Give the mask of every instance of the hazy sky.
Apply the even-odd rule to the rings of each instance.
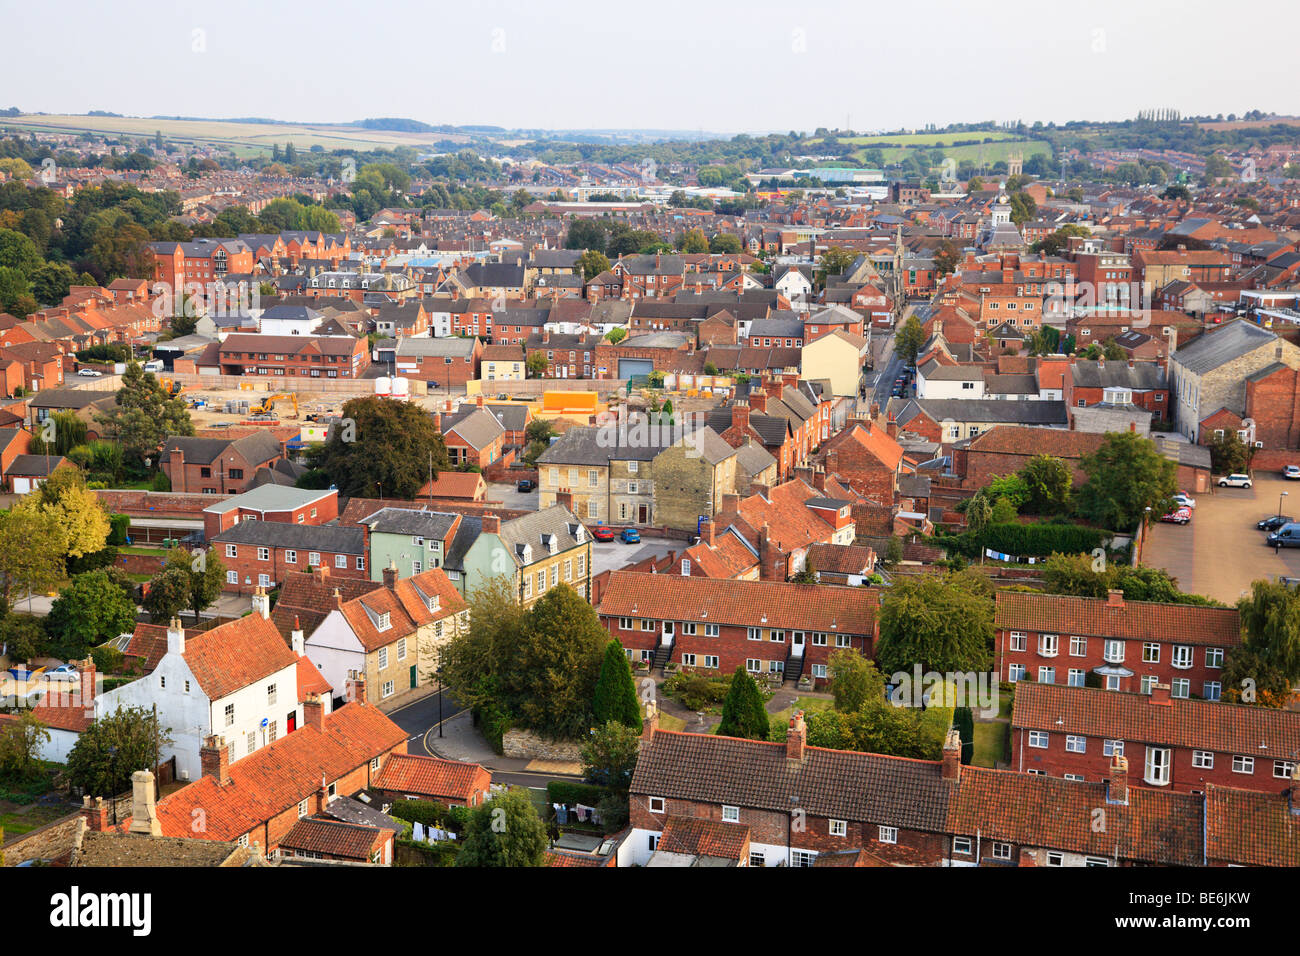
[[[465,0],[458,2],[231,0],[223,4],[129,0],[0,0],[5,39],[0,57],[0,106],[55,113],[99,109],[131,115],[254,116],[303,121],[342,121],[381,116],[409,117],[436,124],[486,124],[517,128],[660,128],[733,132],[844,127],[866,130],[983,120],[1124,119],[1143,109],[1169,106],[1190,113],[1300,112],[1292,41],[1300,15],[1291,0],[1228,4],[1206,0],[1129,0],[875,3],[840,0],[639,0]]]

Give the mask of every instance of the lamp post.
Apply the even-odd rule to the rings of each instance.
[[[118,748],[115,746],[110,746],[108,750],[110,757],[110,777],[113,782],[110,788],[110,798],[112,803],[113,813],[113,824],[116,829],[117,824],[116,802],[116,796],[112,791],[116,788],[117,754]]]
[[[1285,491],[1282,491],[1279,496],[1279,504],[1277,514],[1280,518],[1282,516],[1283,506],[1283,499],[1288,496],[1289,496],[1289,492]]]
[[[436,670],[439,684],[438,690],[439,718],[438,726],[440,739],[444,737],[443,730],[443,670],[440,664]]]

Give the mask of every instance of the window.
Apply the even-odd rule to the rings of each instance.
[[[1055,667],[1040,666],[1038,670],[1038,683],[1051,684],[1055,683]]]
[[[1176,678],[1171,681],[1171,697],[1186,699],[1190,697],[1190,680],[1186,678]]]
[[[270,549],[265,547],[258,547],[258,561],[267,561],[270,557]]]
[[[1224,659],[1224,648],[1205,648],[1205,666],[1208,668],[1222,668]]]
[[[239,581],[239,572],[231,570],[233,571],[227,571],[226,579],[228,584],[238,585]]]
[[[309,800],[302,800],[298,806],[298,815],[299,819],[307,817],[309,810]]]
[[[706,637],[718,637],[720,633],[719,625],[715,624],[704,624],[704,633]]]
[[[347,559],[346,555],[340,555],[335,556],[335,564],[337,569],[347,569]]]
[[[1144,775],[1145,782],[1152,785],[1163,786],[1168,784],[1170,780],[1171,760],[1171,752],[1169,748],[1147,747],[1145,756]]]
[[[1078,753],[1086,753],[1086,737],[1078,735],[1066,735],[1066,748],[1067,752]]]
[[[1157,681],[1156,675],[1144,675],[1140,678],[1139,687],[1139,693],[1151,695],[1153,686]]]
[[[1048,851],[1046,859],[1046,866],[1059,867],[1063,866],[1064,858],[1063,853],[1054,851]]]
[[[823,632],[813,632],[811,636],[811,643],[815,646],[826,646],[827,642],[827,635]]]
[[[1048,748],[1048,733],[1040,731],[1031,731],[1029,735],[1029,746],[1033,748],[1044,749]]]
[[[665,799],[662,797],[648,797],[648,806],[649,812],[661,814],[665,812]]]
[[[247,753],[251,754],[254,752],[257,746],[257,736],[255,731],[247,733]]]
[[[1109,639],[1105,641],[1103,657],[1108,663],[1122,663],[1125,657],[1124,642],[1120,640]]]
[[[1221,692],[1221,684],[1217,681],[1208,681],[1203,683],[1203,692],[1202,696],[1207,700],[1212,701],[1216,701],[1220,700]]]
[[[267,700],[268,706],[276,704],[277,700],[277,687],[274,683],[267,686]]]
[[[760,628],[750,627],[747,630],[747,639],[751,641],[762,641],[762,633]]]
[[[286,550],[285,555],[285,562],[288,564],[296,564],[296,550]]]
[[[695,666],[696,660],[696,655],[691,653],[682,653],[682,666]]]
[[[401,638],[397,643],[397,657],[398,661],[405,661],[407,654],[407,638]]]
[[[1273,777],[1280,779],[1288,779],[1292,777],[1295,765],[1292,761],[1280,760],[1274,760]]]
[[[629,631],[633,629],[633,620],[630,618],[619,618],[619,623],[618,625],[620,630]]]
[[[365,571],[365,560],[364,556],[358,556],[356,559],[356,570],[361,571]],[[346,559],[344,559],[345,562],[343,566],[346,567]]]
[[[1067,685],[1074,687],[1082,687],[1086,686],[1086,676],[1084,670],[1072,668],[1068,670]]]
[[[235,713],[234,704],[232,703],[226,705],[224,710],[225,722],[225,726],[229,727],[233,725],[235,720]]]
[[[1075,636],[1070,638],[1070,656],[1081,657],[1087,655],[1087,638]]]
[[[1247,756],[1233,756],[1232,769],[1234,773],[1245,774],[1254,774],[1254,758]]]
[[[829,824],[829,834],[834,837],[843,837],[847,836],[847,822],[843,820],[830,819]]]
[[[757,673],[761,672],[762,661],[755,659],[746,659],[746,671],[752,673]]]
[[[320,552],[313,551],[309,553],[309,558],[308,562],[310,567],[316,567],[320,566]]]
[[[258,575],[258,581],[260,587],[267,588],[271,586],[270,575],[262,573]]]
[[[1124,741],[1115,739],[1106,739],[1103,744],[1103,754],[1106,757],[1121,756],[1124,754]]]
[[[381,697],[384,698],[390,697],[394,692],[394,682],[390,680],[383,683],[382,688]]]
[[[791,867],[799,867],[808,868],[813,866],[817,855],[815,851],[791,850]]]
[[[381,670],[388,668],[388,648],[380,648],[378,652],[378,668]]]
[[[1004,842],[996,842],[991,844],[990,849],[990,857],[997,860],[1011,860],[1011,844]]]
[[[1012,631],[1009,636],[1011,651],[1025,651],[1027,646],[1027,640],[1026,635],[1022,632]]]
[[[1172,667],[1180,669],[1186,669],[1192,667],[1192,647],[1187,645],[1175,645],[1172,650]]]
[[[893,844],[897,844],[898,831],[896,827],[879,826],[879,841],[882,843]]]
[[[641,619],[640,625],[643,632],[650,632],[654,630],[654,622],[649,619]]]
[[[1013,663],[1008,665],[1008,682],[1014,683],[1020,680],[1025,675],[1025,669],[1024,665]]]
[[[1039,638],[1039,656],[1052,657],[1057,656],[1058,650],[1058,636],[1054,634],[1042,634]]]
[[[953,853],[961,855],[970,855],[972,851],[972,842],[970,837],[955,837],[953,840]]]
[[[225,556],[228,558],[233,558],[237,557],[238,551],[237,545],[231,544],[227,544],[225,547]]]
[[[1143,647],[1143,655],[1142,659],[1144,663],[1158,663],[1160,660],[1160,651],[1161,647],[1159,643],[1151,642],[1144,642]]]
[[[722,805],[722,822],[733,823],[739,822],[740,816],[739,811],[739,807],[734,806]]]
[[[1214,755],[1211,751],[1194,750],[1192,760],[1193,767],[1199,769],[1212,769],[1214,764]]]
[[[719,657],[715,655],[705,655],[703,661],[704,661],[703,666],[710,669],[717,669],[719,666]]]

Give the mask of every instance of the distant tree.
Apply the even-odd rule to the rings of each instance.
[[[1072,486],[1072,475],[1068,466],[1060,458],[1040,453],[1029,459],[1018,474],[1024,481],[1028,494],[1026,505],[1031,512],[1038,515],[1055,514],[1065,514],[1068,510]]]
[[[347,400],[342,409],[343,424],[333,429],[329,439],[309,456],[310,463],[324,472],[337,485],[340,495],[368,497],[383,495],[394,498],[414,498],[424,483],[450,467],[445,444],[431,417],[419,405],[377,396]]]
[[[694,228],[678,236],[674,244],[679,251],[685,254],[709,253],[709,243],[702,230],[698,228]]]
[[[176,566],[162,569],[151,578],[143,603],[144,608],[149,614],[153,624],[166,624],[176,617],[186,608],[189,598],[189,574]]]
[[[805,562],[804,566],[790,578],[793,583],[805,585],[815,585],[819,583],[818,573],[810,557]]]
[[[971,498],[965,512],[967,529],[970,533],[978,538],[993,520],[993,511],[988,496],[981,491]]]
[[[596,726],[587,737],[581,752],[581,762],[585,779],[592,783],[608,787],[625,795],[628,790],[636,764],[639,751],[640,728],[633,728],[615,719]]]
[[[505,674],[505,687],[512,700],[512,709],[526,726],[555,738],[575,738],[591,727],[594,692],[601,668],[602,654],[608,635],[592,606],[570,586],[561,584],[552,588],[529,609]]]
[[[626,652],[617,639],[611,639],[606,646],[604,659],[596,686],[592,708],[595,721],[598,726],[614,721],[635,729],[639,733],[642,726],[642,712]]]
[[[1250,594],[1240,599],[1238,609],[1242,627],[1244,645],[1264,663],[1276,669],[1293,685],[1300,676],[1300,593],[1283,583],[1258,580],[1253,582]]]
[[[70,558],[78,558],[101,551],[105,546],[111,527],[108,514],[93,491],[87,488],[83,473],[76,467],[58,468],[42,482],[33,498],[35,506],[41,511],[55,519],[59,528],[65,554]]]
[[[21,781],[31,776],[42,748],[52,737],[46,727],[30,710],[25,710],[14,720],[0,724],[0,778]]]
[[[180,547],[171,550],[166,557],[163,569],[152,579],[145,605],[155,622],[167,622],[183,608],[193,611],[196,625],[201,621],[201,612],[212,605],[221,594],[225,586],[226,568],[214,549],[193,552],[186,548]],[[156,608],[150,604],[155,588],[161,586],[166,598],[160,598]],[[170,608],[179,592],[182,601],[175,609]]]
[[[882,596],[880,611],[880,640],[877,646],[876,659],[885,675],[910,670],[918,663],[924,671],[950,672],[980,670],[987,665],[993,644],[993,601],[980,585],[987,586],[987,579],[975,572],[966,572],[896,581]]]
[[[709,251],[715,254],[739,254],[743,250],[740,240],[735,234],[721,233],[716,235],[710,240]]]
[[[907,365],[911,365],[915,363],[919,351],[926,341],[927,337],[923,327],[917,316],[913,314],[900,326],[895,335],[893,348],[896,355]]]
[[[548,841],[545,827],[525,789],[512,788],[504,793],[499,793],[471,811],[455,861],[456,867],[540,867],[544,865]]]
[[[610,261],[602,252],[595,250],[586,250],[579,259],[579,264],[584,280],[589,282],[597,276],[610,269]]]
[[[738,666],[733,674],[728,692],[723,704],[722,718],[717,730],[718,735],[760,740],[766,740],[769,734],[770,722],[759,687],[743,666]]]
[[[0,587],[3,599],[0,603],[0,611],[7,614],[16,595],[44,592],[53,587],[63,576],[66,564],[65,533],[56,516],[40,509],[32,498],[28,498],[18,506],[0,513]]]
[[[193,436],[194,427],[184,401],[178,396],[169,396],[164,392],[153,373],[144,372],[139,362],[132,361],[128,364],[112,407],[106,412],[96,416],[96,421],[105,427],[123,446],[125,454],[137,460],[156,458],[165,439],[170,436]]]
[[[820,253],[815,277],[819,286],[824,287],[828,276],[837,276],[846,273],[856,260],[858,254],[852,250],[837,246],[832,246]]]
[[[939,277],[956,272],[959,261],[958,251],[953,243],[949,240],[944,240],[938,247],[934,255],[934,260],[936,276]]]
[[[613,344],[617,344],[627,337],[627,330],[622,327],[613,327],[604,336],[605,340]]]
[[[1229,474],[1247,471],[1251,456],[1251,450],[1233,429],[1224,429],[1221,435],[1211,438],[1206,443],[1211,455],[1212,471],[1217,474]]]
[[[65,658],[82,658],[89,648],[134,630],[137,608],[106,570],[97,570],[75,576],[54,601],[47,619],[48,631]]]
[[[854,650],[842,649],[832,652],[828,659],[828,669],[831,679],[831,688],[835,709],[847,713],[856,713],[869,701],[884,699],[885,682],[874,662]]]
[[[527,356],[526,363],[526,369],[528,374],[534,378],[541,378],[545,376],[548,367],[545,355],[539,352],[535,352]]]

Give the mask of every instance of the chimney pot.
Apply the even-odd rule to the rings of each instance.
[[[1128,759],[1122,755],[1115,755],[1112,760],[1110,771],[1110,778],[1108,786],[1108,796],[1110,802],[1128,804]]]
[[[806,727],[803,711],[799,710],[794,712],[790,718],[786,741],[786,755],[789,760],[803,761],[806,744]]]
[[[161,823],[156,812],[155,779],[153,773],[147,770],[142,770],[132,773],[132,820],[129,832],[156,837],[162,836]]]
[[[396,589],[398,578],[398,570],[394,561],[390,560],[390,566],[383,568],[383,582],[385,589],[392,590]]]
[[[959,781],[961,772],[961,760],[962,744],[959,733],[955,727],[948,730],[942,752],[942,778],[946,780]]]
[[[1109,589],[1107,596],[1107,606],[1123,608],[1125,606],[1124,593],[1122,589]]]
[[[224,785],[230,782],[229,767],[229,752],[223,737],[219,735],[211,735],[205,738],[203,747],[200,751],[201,772],[203,776],[210,776],[217,780],[218,785]]]
[[[1166,683],[1162,683],[1156,682],[1151,685],[1151,700],[1152,704],[1166,706],[1170,705],[1170,685]]]
[[[304,726],[311,726],[323,732],[324,707],[319,694],[312,693],[307,696],[303,703],[303,718]]]

